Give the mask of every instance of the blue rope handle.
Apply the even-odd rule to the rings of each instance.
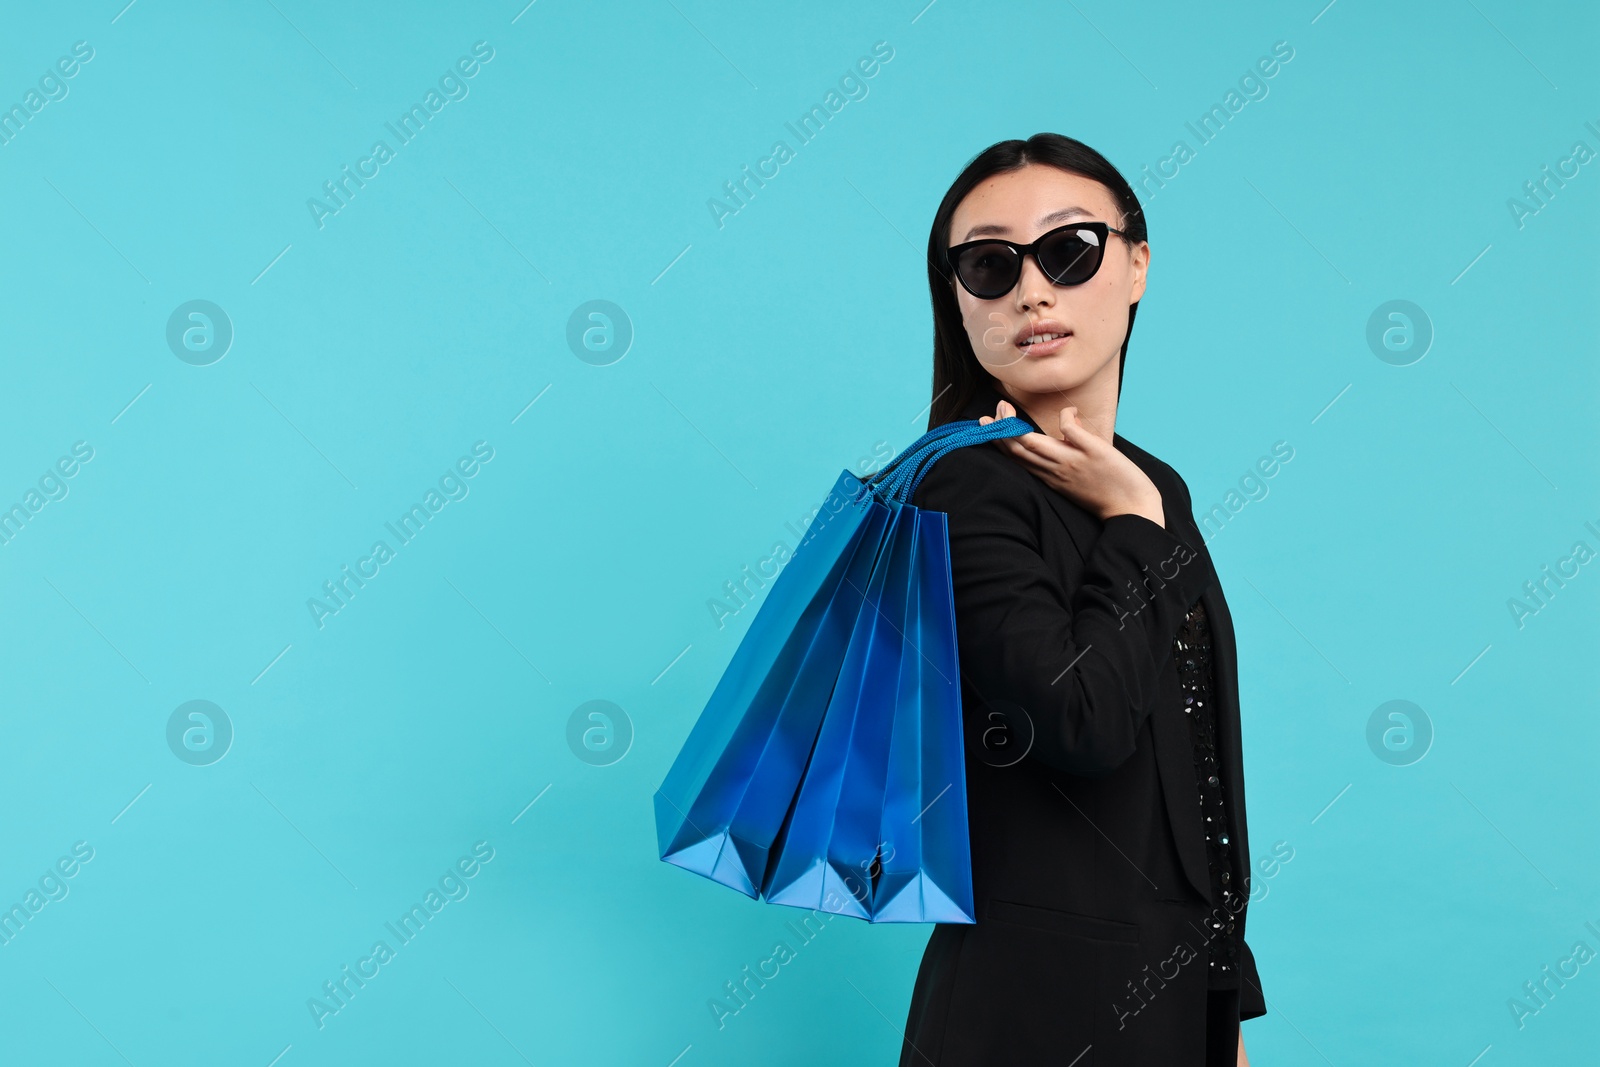
[[[962,420],[940,427],[949,431],[922,445],[915,443],[908,447],[906,460],[883,485],[882,500],[903,502],[910,497],[905,487],[918,470],[948,447],[961,447],[967,435],[978,428],[976,420]]]
[[[1033,427],[1023,419],[1013,416],[980,425],[976,419],[962,420],[939,427],[911,445],[884,470],[892,472],[887,477],[873,480],[868,487],[881,501],[903,503],[909,501],[923,477],[941,457],[957,449],[998,439],[1020,436],[1033,431]]]
[[[910,501],[922,479],[941,457],[959,448],[1000,439],[1016,437],[1035,431],[1033,426],[1019,417],[1014,416],[992,422],[983,426],[976,426],[941,443],[933,453],[919,464],[909,483],[900,487],[901,501]]]
[[[887,485],[900,466],[949,436],[960,431],[974,420],[947,423],[930,430],[904,449],[886,465],[867,480],[866,484],[875,489]]]
[[[885,470],[884,474],[871,486],[881,500],[904,502],[923,472],[944,454],[955,449],[988,440],[1028,432],[1032,428],[1020,419],[1001,420],[1008,425],[996,429],[997,422],[981,427],[976,419],[958,421],[942,425],[908,446]]]

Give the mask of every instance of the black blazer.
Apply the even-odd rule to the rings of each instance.
[[[1203,597],[1211,628],[1218,755],[1236,848],[1232,885],[1247,908],[1249,867],[1234,634],[1228,610],[1182,479],[1172,468],[1116,434],[1113,444],[1146,472],[1162,493],[1166,527],[1131,513],[1103,521],[1056,492],[992,443],[958,449],[929,469],[911,502],[947,514],[960,661],[976,924],[939,924],[929,939],[911,1001],[901,1065],[1126,1064],[1202,1067],[1208,973],[1204,921],[1213,908],[1190,734],[1172,650],[1175,634],[1196,597]],[[1255,962],[1247,944],[1240,953],[1240,1018],[1266,1014]],[[993,415],[1000,395],[988,383],[961,416]],[[1232,917],[1242,941],[1246,914]]]

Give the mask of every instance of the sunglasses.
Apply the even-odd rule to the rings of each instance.
[[[1070,286],[1082,284],[1095,275],[1102,263],[1108,233],[1126,237],[1126,232],[1097,221],[1070,223],[1046,232],[1031,244],[1021,245],[1001,239],[987,238],[953,246],[946,251],[947,264],[965,289],[978,299],[996,299],[1009,293],[1020,279],[1024,256],[1032,254],[1044,275],[1055,285]]]

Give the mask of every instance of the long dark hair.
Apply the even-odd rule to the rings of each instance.
[[[970,160],[945,195],[934,217],[928,243],[929,278],[934,321],[932,400],[928,429],[956,420],[983,382],[991,377],[977,359],[965,329],[945,261],[950,225],[955,210],[969,192],[988,177],[1038,162],[1097,181],[1112,193],[1122,217],[1117,227],[1124,230],[1130,246],[1147,239],[1146,219],[1135,193],[1117,169],[1098,152],[1075,139],[1043,131],[1025,140],[1013,139],[995,143]],[[1137,300],[1129,306],[1128,329],[1119,357],[1118,380],[1119,398],[1128,345],[1138,304]]]

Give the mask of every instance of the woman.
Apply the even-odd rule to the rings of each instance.
[[[1149,254],[1144,217],[1131,187],[1099,153],[1065,136],[1042,134],[995,144],[969,163],[940,204],[928,243],[936,345],[930,428],[956,419],[1022,417],[1037,432],[948,453],[924,476],[912,503],[947,515],[968,744],[968,806],[977,923],[936,925],[916,978],[900,1064],[915,1065],[1071,1064],[1075,1067],[1232,1067],[1247,1064],[1239,1021],[1266,1013],[1252,951],[1243,943],[1249,867],[1232,626],[1183,481],[1174,470],[1114,432],[1127,338],[1146,285]]]

